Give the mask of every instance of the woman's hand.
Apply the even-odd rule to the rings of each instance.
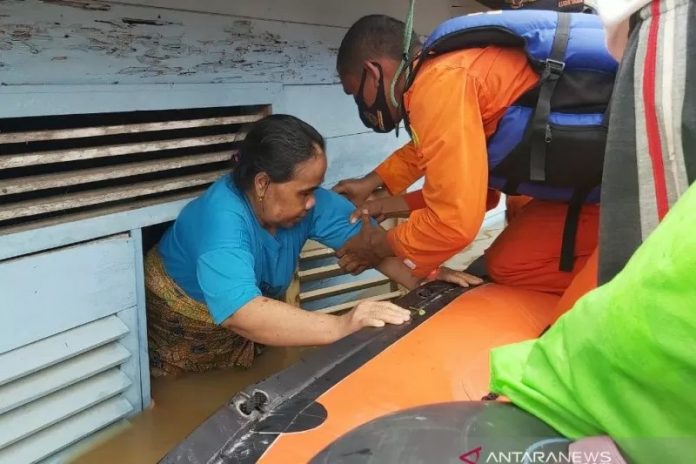
[[[388,302],[362,301],[349,312],[340,316],[343,329],[342,337],[355,332],[365,327],[382,327],[388,324],[400,325],[410,320],[411,314],[409,310],[400,307],[392,303]]]
[[[480,277],[461,271],[457,271],[447,267],[440,267],[434,271],[425,279],[423,283],[438,280],[447,282],[459,285],[463,287],[468,287],[471,285],[478,285],[484,282]]]

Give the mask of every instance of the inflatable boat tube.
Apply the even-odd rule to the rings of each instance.
[[[240,463],[369,462],[474,462],[475,452],[520,452],[541,447],[567,447],[566,441],[540,421],[511,405],[502,402],[480,401],[488,392],[488,355],[493,347],[537,337],[550,324],[558,297],[546,294],[491,284],[465,289],[441,282],[432,282],[403,296],[396,303],[414,312],[409,324],[362,331],[311,353],[289,368],[237,394],[164,457],[162,463],[199,463],[222,464]]]

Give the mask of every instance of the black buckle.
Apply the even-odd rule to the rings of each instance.
[[[544,77],[556,79],[560,77],[564,70],[565,66],[565,62],[550,59],[545,60]]]

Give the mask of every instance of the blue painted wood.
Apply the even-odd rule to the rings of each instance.
[[[325,138],[348,135],[373,133],[370,129],[366,128],[359,119],[356,105],[352,96],[345,94],[340,83],[330,85],[285,85],[277,105],[274,106],[274,111],[280,113],[290,113],[313,125]]]
[[[133,241],[128,235],[121,235],[27,257],[19,258],[0,263],[0,293],[2,300],[0,314],[0,354],[12,349],[126,309],[135,306],[136,302],[134,270]]]
[[[98,430],[121,419],[132,411],[132,406],[122,397],[118,396],[107,400],[87,410],[75,415],[60,423],[34,434],[31,438],[23,440],[5,449],[0,451],[0,464],[34,463],[49,456],[86,437]]]
[[[19,232],[0,235],[0,260],[6,259],[104,236],[174,220],[180,211],[191,199],[186,199],[168,203],[86,219]],[[407,139],[403,132],[397,140],[393,134],[364,133],[339,137],[331,137],[327,139],[327,151],[329,162],[328,170],[325,181],[325,186],[330,187],[343,178],[361,176],[373,169],[395,149],[402,145]]]
[[[339,137],[332,137],[327,139],[327,145],[328,167],[324,185],[330,187],[340,180],[346,178],[363,176],[375,168],[396,149],[408,141],[408,135],[403,130],[397,140],[394,133],[386,134],[378,134],[373,132]]]
[[[251,82],[336,83],[335,53],[344,32],[341,28],[228,17],[162,9],[157,10],[113,3],[107,5],[107,11],[66,7],[58,2],[4,0],[0,27],[9,39],[3,42],[2,66],[2,82],[7,85],[26,84],[110,84],[114,82],[121,84],[171,83]],[[126,24],[122,18],[131,18],[160,21],[160,25]]]
[[[135,266],[135,275],[137,310],[137,326],[134,332],[137,336],[137,345],[140,373],[141,408],[146,408],[151,403],[150,381],[149,358],[147,332],[146,300],[145,293],[144,268],[144,258],[142,240],[142,232],[139,228],[131,231],[131,236],[134,242]]]
[[[403,0],[353,0],[349,1],[325,0],[285,0],[281,1],[255,0],[209,0],[193,3],[188,0],[122,0],[118,3],[173,9],[177,8],[218,14],[235,15],[268,19],[285,22],[298,22],[340,26],[346,28],[359,18],[369,14],[384,14],[404,20],[409,4]],[[485,8],[475,2],[453,2],[446,0],[430,0],[426,2],[416,2],[414,19],[416,31],[426,33],[452,14],[464,14],[471,11],[480,11]]]
[[[85,241],[173,220],[177,217],[180,211],[191,199],[190,198],[164,204],[86,219],[79,220],[0,236],[0,260],[11,258],[71,244]]]
[[[278,105],[274,106],[274,112],[283,112],[293,114],[313,125],[327,140],[328,167],[324,185],[330,187],[341,179],[365,175],[372,170],[397,148],[408,142],[408,134],[404,131],[400,131],[400,137],[396,138],[395,133],[387,134],[378,134],[365,127],[360,121],[354,99],[343,92],[341,85],[285,85]]]
[[[92,377],[77,384],[7,413],[0,416],[0,449],[4,448],[84,410],[120,393],[129,387],[131,381],[123,372],[115,368]]]
[[[139,308],[133,307],[117,313],[117,317],[127,326],[129,330],[118,342],[131,353],[131,356],[119,367],[122,373],[126,375],[131,382],[130,386],[123,392],[123,396],[127,399],[134,409],[133,414],[143,410],[142,389],[141,362],[140,355],[140,339],[138,331]],[[135,275],[135,268],[133,272]]]
[[[374,288],[360,290],[356,292],[351,292],[338,295],[313,301],[301,303],[301,308],[312,311],[358,299],[383,293],[390,291],[388,285],[382,285]],[[306,292],[314,290],[323,289],[333,286],[382,276],[382,274],[373,269],[369,269],[357,276],[347,275],[343,275],[327,279],[303,283],[301,286],[301,292]]]
[[[119,318],[113,315],[52,336],[0,355],[0,387],[10,382],[50,368],[62,362],[116,341],[126,334],[128,329]]]
[[[223,84],[191,84],[179,83],[175,84],[103,85],[55,85],[55,81],[51,81],[46,84],[34,85],[14,85],[1,88],[3,104],[0,108],[0,117],[18,117],[92,113],[138,111],[246,105],[274,104],[278,99],[283,86],[275,83]],[[0,82],[5,74],[0,66]]]
[[[130,358],[132,353],[118,342],[113,342],[43,370],[0,387],[0,415],[77,383],[99,373],[120,365]]]

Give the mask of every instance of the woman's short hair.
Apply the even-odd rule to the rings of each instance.
[[[266,117],[254,123],[241,145],[238,157],[232,172],[232,178],[236,186],[241,190],[245,191],[252,187],[257,173],[266,172],[273,183],[282,183],[292,179],[297,165],[317,154],[317,146],[323,151],[325,147],[324,138],[310,125],[296,117],[282,114],[274,114]]]

